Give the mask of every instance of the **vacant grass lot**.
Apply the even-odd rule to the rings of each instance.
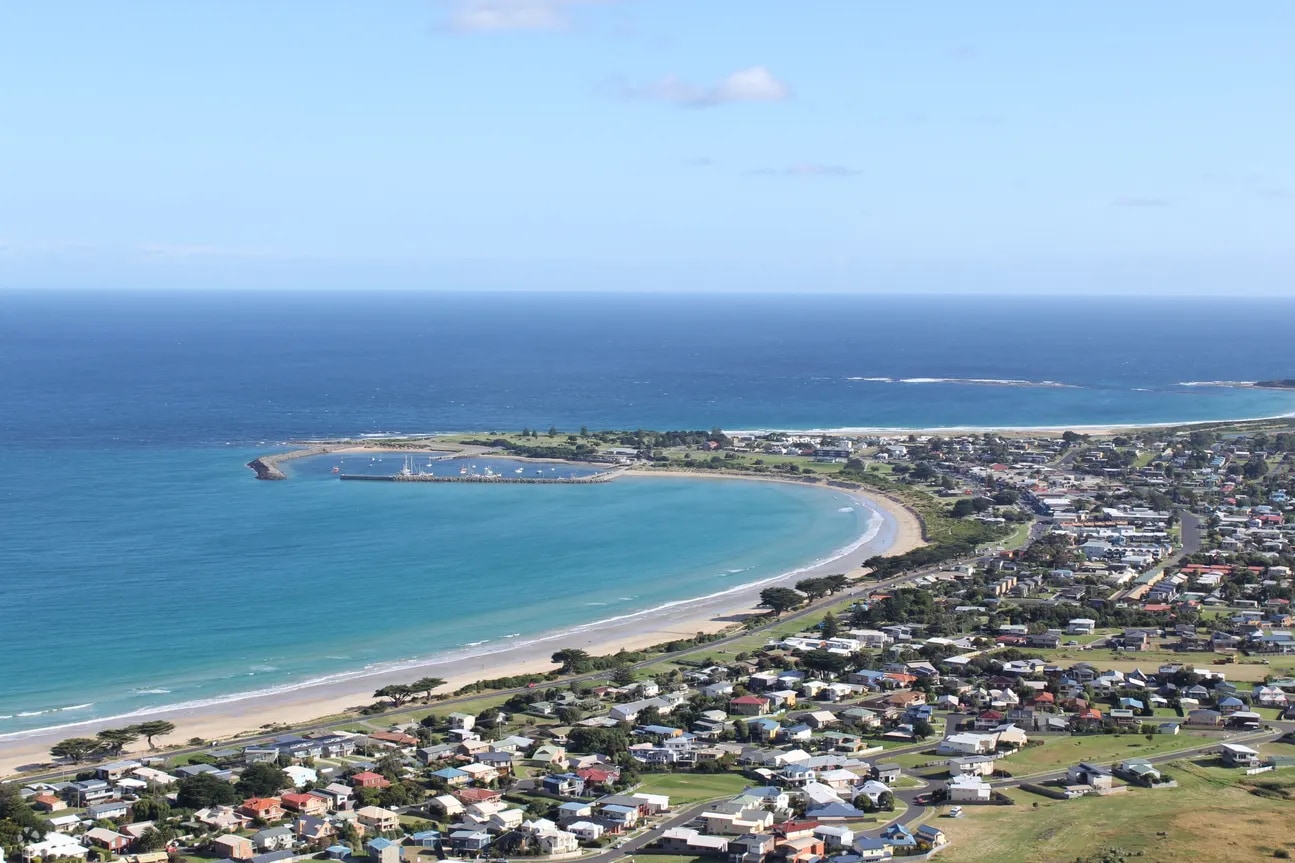
[[[1295,838],[1289,828],[1295,821],[1295,802],[1255,796],[1239,785],[1239,771],[1222,776],[1201,776],[1178,761],[1165,768],[1179,781],[1179,788],[1158,790],[1136,788],[1119,795],[1055,801],[1018,791],[1009,792],[1017,804],[1009,807],[965,807],[963,819],[928,816],[924,821],[945,830],[952,844],[938,856],[941,863],[1066,863],[1111,846],[1141,855],[1139,863],[1170,863],[1187,859],[1197,863],[1234,863],[1272,858],[1276,849],[1295,850]]]
[[[1085,736],[1042,738],[1047,741],[1041,746],[1030,746],[999,762],[1000,767],[1016,776],[1022,776],[1065,769],[1080,760],[1108,764],[1130,758],[1145,758],[1211,744],[1221,740],[1218,735],[1211,735],[1203,732],[1183,731],[1176,735],[1156,735],[1152,741],[1135,734],[1117,735],[1098,734]]]
[[[754,783],[741,776],[732,774],[644,774],[638,792],[669,795],[672,807],[723,797],[734,796]]]

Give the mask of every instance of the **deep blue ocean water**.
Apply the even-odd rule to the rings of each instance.
[[[400,294],[340,294],[0,294],[0,733],[280,686],[363,667],[567,627],[720,590],[800,566],[858,537],[867,519],[830,492],[769,484],[637,480],[596,486],[498,486],[337,482],[329,459],[294,462],[289,483],[257,483],[243,464],[290,437],[520,428],[776,428],[1079,425],[1267,416],[1295,411],[1295,394],[1183,383],[1295,376],[1295,349],[1288,337],[1295,301],[783,296],[647,296]]]

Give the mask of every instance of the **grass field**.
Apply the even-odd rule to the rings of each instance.
[[[1150,673],[1163,664],[1191,665],[1198,670],[1222,673],[1227,680],[1242,682],[1261,682],[1269,675],[1283,677],[1295,674],[1295,656],[1269,656],[1266,665],[1262,660],[1242,657],[1235,663],[1214,665],[1212,661],[1220,656],[1214,653],[1184,653],[1162,650],[1152,650],[1136,652],[1122,652],[1101,648],[1086,650],[1071,647],[1053,650],[1041,649],[1029,649],[1030,655],[1038,655],[1047,661],[1068,664],[1087,662],[1105,669],[1112,669],[1127,672],[1137,669]]]
[[[1105,764],[1130,758],[1146,758],[1209,744],[1220,739],[1216,736],[1201,732],[1183,731],[1176,735],[1155,735],[1154,741],[1149,741],[1143,736],[1133,734],[1119,735],[1102,734],[1071,737],[1041,738],[1047,741],[1041,746],[1030,746],[999,762],[1002,769],[1019,776],[1064,769],[1081,760]]]
[[[1255,796],[1237,784],[1238,771],[1231,771],[1228,778],[1203,776],[1177,762],[1166,767],[1179,783],[1179,788],[1158,790],[1134,789],[1119,795],[1056,801],[1016,790],[1008,794],[1018,803],[1009,807],[964,807],[964,818],[927,817],[923,820],[944,830],[952,844],[939,855],[940,863],[1069,863],[1078,857],[1112,847],[1140,855],[1139,863],[1169,863],[1186,859],[1198,863],[1234,863],[1272,858],[1276,849],[1295,851],[1295,839],[1289,828],[1295,821],[1295,802]]]
[[[684,805],[721,797],[734,796],[746,788],[752,786],[752,782],[741,776],[732,774],[643,774],[641,784],[637,791],[648,793],[669,795],[672,806]]]

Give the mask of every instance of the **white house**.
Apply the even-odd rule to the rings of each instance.
[[[993,753],[997,747],[998,735],[994,734],[958,733],[950,736],[941,741],[937,748],[937,753],[945,755],[980,755]]]
[[[980,776],[970,775],[962,775],[952,778],[948,784],[949,800],[954,803],[973,802],[986,802],[990,799],[991,787]]]

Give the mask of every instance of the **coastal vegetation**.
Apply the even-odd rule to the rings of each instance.
[[[165,720],[154,720],[120,728],[100,730],[95,738],[81,737],[67,738],[51,746],[51,754],[57,757],[66,759],[74,763],[80,763],[91,757],[113,756],[117,755],[144,736],[150,749],[154,749],[154,738],[172,734],[175,730],[175,724]]]

